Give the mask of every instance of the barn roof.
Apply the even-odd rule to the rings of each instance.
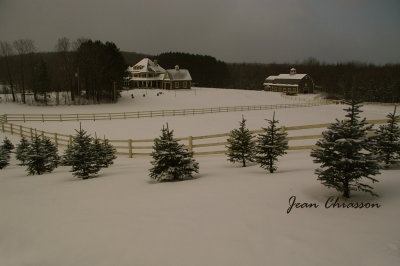
[[[265,81],[264,85],[275,85],[280,84],[287,85],[292,84],[290,85],[299,84],[302,79],[308,75],[306,74],[280,74],[277,76],[270,76],[265,79]]]

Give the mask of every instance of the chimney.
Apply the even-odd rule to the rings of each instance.
[[[179,66],[177,64],[175,67],[176,72],[177,71],[179,71]]]
[[[296,69],[295,68],[291,68],[290,71],[290,75],[295,75],[296,73]]]

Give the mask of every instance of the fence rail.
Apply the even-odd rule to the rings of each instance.
[[[267,110],[274,109],[293,108],[318,106],[332,103],[327,101],[314,101],[312,102],[289,104],[261,105],[241,106],[219,107],[215,107],[191,109],[165,110],[145,111],[110,113],[97,113],[75,114],[4,114],[2,119],[6,122],[27,122],[31,121],[42,122],[52,121],[57,122],[93,120],[91,121],[102,120],[127,119],[138,118],[146,118],[170,116],[194,115],[214,113],[244,111]]]
[[[227,152],[225,147],[228,143],[225,138],[222,142],[221,138],[228,137],[231,133],[221,133],[223,134],[218,134],[198,136],[192,136],[177,138],[177,140],[184,142],[186,147],[196,155],[200,155],[223,154]],[[13,135],[23,136],[32,139],[36,135],[49,138],[54,143],[58,146],[64,147],[72,143],[73,137],[74,136],[51,132],[48,132],[10,123],[0,116],[1,132]],[[146,155],[150,155],[150,153],[142,150],[152,150],[153,139],[127,139],[123,140],[106,140],[110,143],[117,149],[117,155],[127,156],[131,158],[135,156]],[[297,131],[309,129],[314,129],[325,128],[332,124],[323,123],[325,124],[319,124],[296,126],[283,126],[281,130],[290,131]],[[308,140],[321,138],[322,134],[314,134],[312,135],[304,135],[287,137],[288,141]],[[299,145],[297,146],[289,146],[289,150],[296,150],[311,149],[317,147],[314,145]],[[368,124],[380,124],[385,123],[389,120],[368,120]],[[215,150],[205,151],[198,151],[199,148],[219,147]],[[254,130],[250,133],[255,134],[264,132],[263,130]],[[200,141],[200,143],[195,143],[196,141]]]

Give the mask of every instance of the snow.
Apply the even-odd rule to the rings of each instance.
[[[378,199],[356,192],[351,201],[378,202],[383,206],[378,209],[326,209],[322,207],[329,196],[338,196],[335,191],[327,189],[318,182],[313,172],[315,167],[307,151],[291,151],[281,159],[277,173],[269,174],[257,166],[243,168],[228,163],[225,156],[197,157],[200,164],[200,173],[195,180],[169,183],[153,183],[148,176],[150,158],[145,157],[133,159],[119,158],[112,167],[103,170],[99,177],[83,181],[72,177],[68,167],[59,167],[54,173],[41,176],[26,176],[24,169],[15,165],[15,160],[6,170],[0,171],[0,208],[2,215],[0,222],[0,265],[42,265],[240,265],[398,265],[400,248],[398,224],[400,217],[398,206],[400,200],[398,170],[385,171],[379,178],[381,182],[374,184],[375,191],[381,195]],[[312,202],[320,205],[319,209],[294,209],[287,215],[288,201],[293,194],[301,202]]]
[[[327,208],[323,206],[330,196],[339,196],[339,202],[345,202],[339,193],[320,184],[313,170],[321,165],[313,163],[309,150],[290,151],[279,160],[277,173],[271,174],[256,165],[243,168],[238,164],[230,164],[225,155],[200,156],[194,157],[199,163],[199,172],[193,180],[169,183],[155,183],[149,176],[152,157],[118,158],[110,168],[100,170],[98,178],[83,180],[73,177],[69,167],[59,167],[53,173],[40,176],[27,176],[24,167],[17,166],[17,161],[13,157],[8,167],[0,171],[0,265],[10,266],[33,265],[49,266],[56,265],[166,265],[338,265],[400,265],[400,232],[398,228],[400,196],[399,165],[377,176],[379,182],[372,185],[380,198],[356,191],[348,202],[380,203],[382,207],[369,209]],[[296,103],[273,92],[224,90],[196,88],[195,90],[177,91],[165,91],[162,96],[156,96],[157,90],[147,90],[147,97],[142,97],[146,90],[127,91],[116,105],[38,107],[7,103],[0,103],[0,113],[83,113],[192,108],[219,106]],[[104,121],[84,121],[81,126],[86,130],[117,139],[159,137],[162,126],[168,122],[176,137],[193,136],[227,132],[237,127],[243,113],[249,129],[257,129],[267,126],[266,118],[271,119],[273,110],[209,114],[205,115]],[[313,107],[275,110],[279,125],[289,126],[333,122],[335,118],[344,119],[343,104]],[[79,122],[30,122],[23,125],[60,133],[74,133],[74,128],[79,128]],[[361,116],[370,119],[382,119],[394,109],[389,106],[364,106]],[[319,208],[294,208],[287,214],[290,196],[295,196],[298,203],[317,203]],[[288,131],[289,135],[318,134],[322,129]],[[15,145],[19,142],[18,137],[8,135]],[[316,140],[303,141],[313,144]],[[129,97],[133,92],[135,99]]]
[[[251,130],[260,129],[267,126],[265,119],[271,119],[274,110],[280,126],[293,126],[334,122],[336,118],[344,119],[345,112],[343,111],[344,105],[324,105],[320,106],[271,110],[219,113],[213,114],[147,118],[120,120],[111,120],[71,122],[51,122],[43,124],[42,122],[34,122],[20,123],[25,126],[63,134],[75,134],[75,129],[79,128],[81,122],[83,128],[93,135],[96,131],[98,136],[113,139],[151,139],[159,136],[162,126],[168,123],[171,129],[174,129],[174,137],[196,136],[225,133],[236,128],[243,115],[247,121],[247,127]],[[166,110],[192,108],[201,108],[231,106],[288,104],[295,104],[300,102],[281,97],[279,93],[275,92],[237,90],[223,89],[195,88],[190,90],[169,91],[165,90],[151,90],[137,89],[123,92],[123,97],[115,104],[89,105],[79,106],[79,112],[89,114],[95,113],[143,111],[150,110]],[[34,114],[49,113],[56,114],[63,113],[72,114],[78,112],[77,107],[73,106],[30,106],[8,102],[0,104],[0,113],[25,113]],[[364,114],[369,119],[385,119],[386,114],[394,108],[390,106],[377,107],[372,105],[363,106]],[[313,130],[288,131],[289,136],[319,134],[324,129],[315,129]],[[135,98],[130,98],[132,93]],[[164,92],[158,96],[158,92]],[[305,145],[310,142],[304,141]],[[299,145],[303,145],[298,141]]]

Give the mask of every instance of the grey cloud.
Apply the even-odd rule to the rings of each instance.
[[[209,54],[229,62],[291,62],[304,59],[311,56],[327,62],[356,60],[377,63],[400,62],[400,55],[396,48],[400,46],[399,25],[400,2],[396,0],[384,0],[380,1],[368,0],[333,0],[329,1],[309,0],[223,0],[217,1],[205,0],[201,1],[185,0],[123,0],[119,1],[91,0],[22,0],[16,1],[0,0],[0,40],[11,41],[20,38],[30,38],[35,40],[39,50],[52,50],[57,39],[64,36],[74,39],[84,36],[94,39],[114,41],[122,50],[142,52],[152,54],[168,51],[180,51],[194,53]]]

